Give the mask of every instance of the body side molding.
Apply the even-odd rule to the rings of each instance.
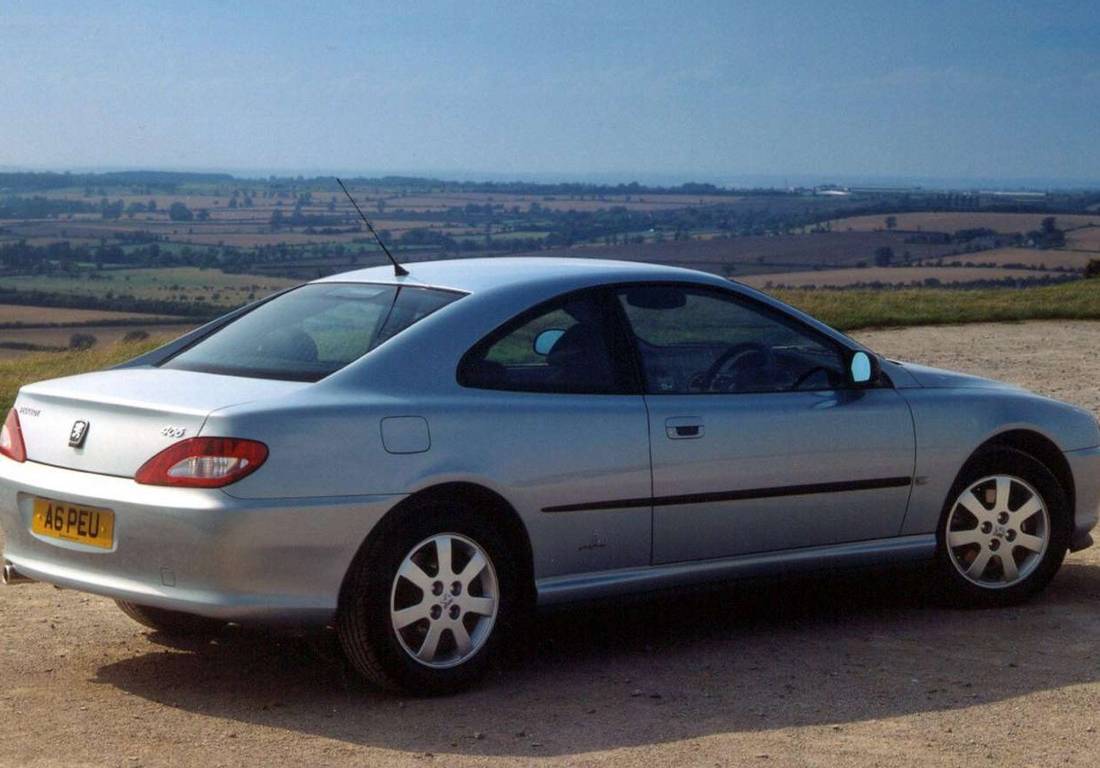
[[[909,486],[913,481],[909,476],[884,478],[747,489],[695,494],[689,494],[655,497],[596,501],[546,507],[541,510],[546,513],[556,513],[595,510],[621,509],[654,506],[666,506],[746,500],[767,498],[880,489]]]

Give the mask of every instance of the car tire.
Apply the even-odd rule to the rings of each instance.
[[[1066,493],[1050,469],[1029,454],[1010,448],[996,448],[983,451],[967,462],[948,494],[937,532],[936,571],[940,594],[946,603],[963,607],[996,607],[1022,603],[1042,590],[1059,570],[1068,548],[1073,515]]]
[[[336,624],[340,644],[353,670],[378,687],[419,697],[457,692],[480,681],[500,644],[520,614],[522,590],[514,557],[505,539],[484,513],[466,506],[427,503],[407,506],[364,546],[350,568],[341,595]],[[441,548],[451,551],[444,559]]]
[[[116,601],[116,605],[130,618],[140,624],[168,636],[180,637],[214,636],[225,627],[226,622],[201,616],[122,601]]]

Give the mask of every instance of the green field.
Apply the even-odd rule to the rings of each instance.
[[[141,354],[154,348],[167,340],[163,338],[98,346],[88,350],[26,354],[14,359],[0,359],[0,408],[5,414],[14,400],[19,387],[27,383],[105,368]]]
[[[38,291],[101,297],[130,295],[137,299],[189,301],[200,301],[229,307],[240,305],[301,281],[278,277],[225,273],[218,269],[203,269],[196,267],[166,267],[164,268],[106,270],[80,275],[33,275],[4,277],[4,287],[24,291]]]
[[[784,290],[772,292],[775,296],[841,330],[852,330],[866,328],[953,324],[1041,319],[1081,319],[1100,320],[1100,280],[1080,280],[1058,285],[1017,289],[952,290],[948,289],[874,290]]]

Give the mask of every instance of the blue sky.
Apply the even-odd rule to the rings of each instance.
[[[1073,183],[1100,181],[1100,10],[1095,3],[955,2],[553,2],[208,2],[35,2],[0,2],[0,166],[39,168],[179,168],[309,172],[408,172],[470,177],[685,180],[925,178]]]

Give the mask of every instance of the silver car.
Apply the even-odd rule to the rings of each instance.
[[[1044,588],[1068,551],[1087,547],[1100,505],[1100,428],[1092,414],[1003,384],[880,358],[854,341],[762,293],[709,274],[669,267],[579,259],[496,258],[412,264],[406,277],[376,267],[318,280],[243,308],[119,368],[23,386],[0,436],[0,518],[5,536],[5,581],[40,581],[115,598],[130,617],[165,633],[212,632],[229,622],[334,627],[353,667],[378,685],[422,693],[456,690],[475,679],[530,607],[745,576],[908,561],[933,560],[937,589],[950,601],[982,605],[1013,604]]]

